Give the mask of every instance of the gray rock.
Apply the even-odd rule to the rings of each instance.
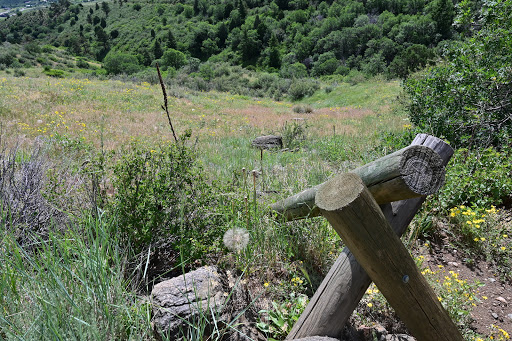
[[[283,148],[282,136],[268,135],[266,136],[260,136],[253,140],[252,145],[254,147],[261,149],[270,149],[279,148],[279,149]]]
[[[388,336],[387,334],[383,340],[388,341],[413,341],[417,340],[413,337],[405,334],[389,334]]]
[[[181,332],[187,329],[189,321],[196,319],[204,312],[220,312],[225,300],[223,289],[221,283],[221,278],[215,267],[209,267],[207,266],[178,277],[156,284],[153,289],[151,295],[154,316],[153,319],[153,325],[157,335],[162,334],[169,336],[171,340],[177,340]]]
[[[339,341],[338,339],[330,338],[331,337],[315,336],[311,336],[313,337],[309,337],[297,339],[290,340],[293,341]]]
[[[498,319],[499,315],[498,317],[498,314],[493,312],[492,314],[491,312],[492,317],[496,319]]]

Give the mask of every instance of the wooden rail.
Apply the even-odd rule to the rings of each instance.
[[[371,283],[371,279],[358,262],[348,248],[345,248],[323,281],[298,321],[294,326],[287,339],[294,339],[319,335],[339,338],[346,322]],[[401,236],[404,232],[423,202],[425,197],[418,197],[389,204],[381,205],[382,212],[397,236]],[[424,134],[418,134],[411,145],[422,145],[428,147],[441,157],[443,167],[447,164],[453,153],[453,149],[441,140],[435,137]]]
[[[372,195],[356,173],[344,173],[330,180],[321,187],[316,196],[316,203],[324,217],[328,220],[361,265],[369,275],[405,324],[414,337],[419,341],[463,341],[463,338],[447,312],[442,306],[434,292],[420,272],[411,256],[399,238],[393,231]]]
[[[440,156],[428,147],[420,145],[412,145],[354,170],[352,172],[358,174],[369,189],[376,201],[380,204],[432,194],[436,192],[444,183],[444,177],[445,173]],[[271,209],[277,212],[287,220],[292,220],[321,215],[315,204],[315,195],[322,184],[304,191],[272,205]]]

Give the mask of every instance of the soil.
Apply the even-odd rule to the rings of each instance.
[[[428,267],[433,271],[438,270],[438,265],[443,265],[447,271],[453,271],[459,274],[459,279],[471,282],[479,281],[482,285],[478,290],[478,294],[479,302],[475,302],[476,306],[472,309],[471,316],[473,320],[469,327],[481,335],[490,335],[490,331],[491,325],[497,325],[512,335],[512,283],[501,281],[495,273],[492,266],[486,261],[477,259],[469,262],[467,255],[453,247],[443,242],[440,243],[433,244],[430,252],[422,253],[425,257],[424,266]]]

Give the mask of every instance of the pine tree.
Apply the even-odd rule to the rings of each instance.
[[[157,40],[156,39],[153,48],[153,50],[154,58],[157,59],[161,58],[163,54],[163,50],[162,49],[159,41]]]
[[[432,18],[436,23],[436,30],[438,34],[440,34],[442,39],[446,39],[450,38],[451,34],[451,29],[455,15],[454,6],[451,0],[434,0],[430,5],[430,11]]]
[[[170,48],[176,49],[177,45],[175,38],[171,30],[168,31],[167,40],[167,47]]]
[[[279,49],[279,43],[277,38],[275,34],[273,32],[272,34],[269,42],[270,54],[269,52],[268,62],[268,66],[276,68],[280,68],[281,64],[281,55]]]

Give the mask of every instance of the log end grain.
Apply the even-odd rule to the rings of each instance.
[[[445,179],[445,171],[441,157],[430,148],[423,146],[413,146],[405,150],[400,161],[400,170],[402,179],[412,191],[420,195],[428,195],[436,192],[443,186]]]

